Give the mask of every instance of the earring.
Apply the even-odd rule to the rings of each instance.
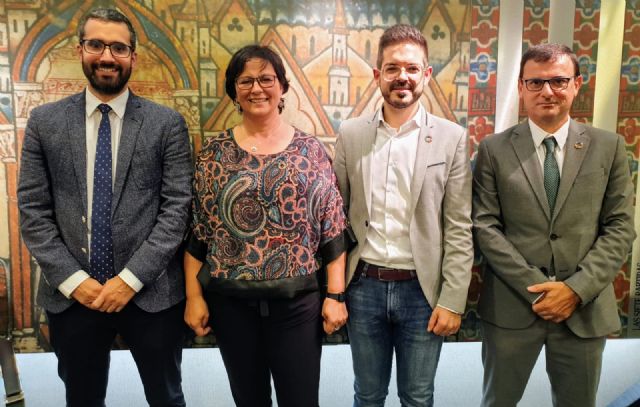
[[[285,102],[284,98],[281,98],[279,103],[278,106],[279,114],[280,112],[281,114],[285,107]]]
[[[234,99],[233,104],[238,114],[242,114],[243,111],[241,106],[237,100],[235,100]]]

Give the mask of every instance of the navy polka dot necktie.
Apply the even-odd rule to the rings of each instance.
[[[103,114],[99,127],[95,161],[91,227],[90,270],[90,276],[103,284],[110,278],[114,276],[112,233],[111,222],[112,188],[112,164],[111,131],[109,117],[110,105],[100,104],[97,109]]]

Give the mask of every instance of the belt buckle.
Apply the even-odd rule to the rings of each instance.
[[[387,282],[394,281],[394,280],[385,278],[382,273],[388,272],[392,272],[396,269],[384,267],[378,267],[376,271],[378,280],[385,282]]]

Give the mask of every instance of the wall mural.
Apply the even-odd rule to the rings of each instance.
[[[303,130],[318,136],[332,150],[340,120],[373,111],[383,103],[372,76],[379,38],[385,28],[398,22],[418,26],[429,42],[429,62],[435,67],[433,76],[420,101],[432,112],[469,128],[472,166],[477,144],[494,130],[499,10],[499,0],[401,0],[393,2],[374,0],[293,1],[289,0],[141,0],[134,1],[0,0],[0,336],[10,331],[20,352],[48,350],[48,332],[44,311],[33,302],[41,271],[20,239],[16,193],[19,156],[27,118],[34,107],[81,91],[86,83],[75,51],[77,22],[84,13],[95,6],[117,7],[130,18],[139,36],[138,61],[129,85],[135,93],[169,106],[185,115],[195,152],[200,149],[203,139],[235,124],[240,119],[224,91],[224,71],[234,51],[249,43],[271,45],[283,58],[291,86],[285,100],[284,119]],[[619,132],[625,136],[636,177],[640,132],[640,96],[638,92],[640,57],[640,16],[634,0],[628,1],[620,97]],[[580,58],[585,85],[573,115],[588,122],[592,113],[596,50],[593,38],[597,39],[599,1],[577,0],[574,47]],[[550,1],[527,0],[523,17],[525,46],[546,41]],[[463,326],[456,340],[479,340],[479,328],[476,307],[481,279],[478,255]],[[630,278],[628,264],[615,282],[621,317],[626,325]],[[212,338],[196,341],[195,346],[210,346]],[[341,342],[346,338],[334,337],[332,341]]]
[[[640,0],[628,0],[626,4],[620,86],[618,105],[618,128],[617,133],[622,135],[625,139],[626,148],[633,177],[633,182],[636,187],[636,209],[640,201],[638,197],[639,184],[638,175],[638,164],[640,156]],[[640,314],[637,307],[640,302],[640,294],[638,278],[638,273],[633,283],[630,277],[632,268],[631,260],[629,260],[618,274],[614,284],[623,326],[628,328],[628,335],[636,337],[640,335]],[[636,310],[632,313],[629,306],[632,287],[636,288],[635,306]]]

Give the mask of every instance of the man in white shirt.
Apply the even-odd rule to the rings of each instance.
[[[628,255],[635,235],[633,220],[633,190],[623,137],[579,123],[569,118],[569,111],[582,83],[576,56],[568,47],[556,44],[544,44],[528,48],[521,60],[518,90],[529,120],[482,140],[477,154],[473,188],[473,216],[476,241],[486,261],[479,304],[483,336],[482,356],[484,367],[483,406],[515,407],[521,398],[538,355],[544,344],[554,406],[594,407],[606,336],[621,327],[612,283]]]
[[[192,168],[188,134],[184,120],[177,112],[139,97],[128,90],[127,83],[137,59],[135,32],[129,20],[116,10],[97,9],[88,13],[79,23],[77,51],[88,83],[85,92],[33,109],[25,130],[18,190],[22,238],[42,269],[37,301],[47,311],[51,344],[58,358],[58,373],[65,384],[67,406],[104,406],[109,368],[109,354],[115,335],[120,333],[130,349],[139,369],[147,400],[151,406],[184,406],[180,370],[183,331],[184,287],[180,256],[176,253],[186,229],[191,195]]]
[[[382,108],[373,114],[351,119],[342,123],[337,141],[334,168],[352,227],[359,243],[348,258],[346,300],[349,313],[348,327],[355,377],[354,407],[383,406],[387,395],[393,356],[395,351],[399,395],[402,406],[432,406],[434,380],[443,338],[458,332],[465,307],[473,258],[471,227],[471,176],[466,132],[461,126],[427,113],[419,100],[431,77],[432,69],[428,64],[427,43],[420,31],[409,25],[396,25],[386,30],[380,39],[377,64],[373,72],[384,100]]]

